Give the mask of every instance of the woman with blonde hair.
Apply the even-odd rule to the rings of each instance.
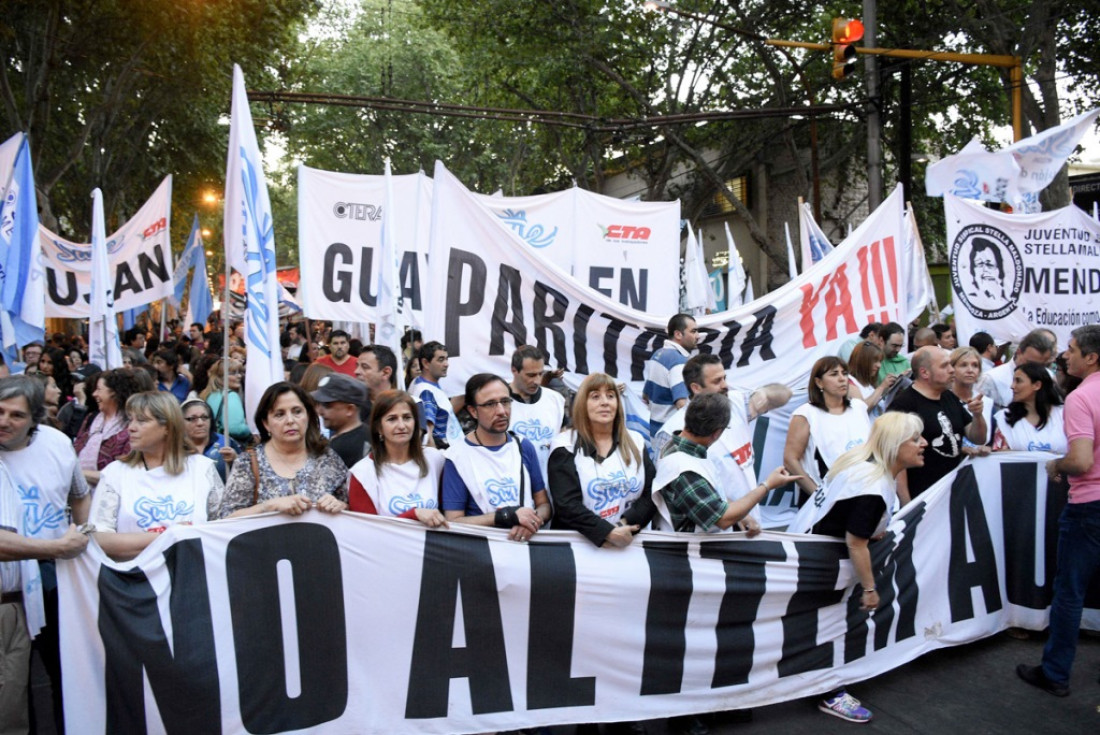
[[[182,413],[177,399],[168,392],[144,392],[135,394],[126,401],[125,411],[128,421],[130,453],[103,468],[93,499],[88,521],[95,527],[96,542],[115,560],[127,560],[136,556],[155,539],[156,535],[172,525],[201,523],[213,518],[221,498],[223,484],[213,461],[201,455],[189,453]]]
[[[208,373],[209,379],[206,387],[199,396],[207,402],[214,414],[214,430],[218,433],[227,434],[232,438],[247,445],[252,442],[252,434],[247,423],[244,407],[240,392],[243,382],[243,364],[231,358],[228,362],[228,379],[226,380],[226,361],[222,360],[211,366]],[[225,419],[222,402],[223,398],[223,386],[228,387],[224,393],[228,407],[228,432],[224,428]]]
[[[981,356],[975,348],[967,346],[957,348],[950,353],[950,363],[955,369],[955,377],[950,390],[958,397],[965,407],[977,392],[976,387],[982,373],[982,365]],[[964,436],[963,441],[963,453],[972,456],[984,456],[990,453],[988,442],[980,446],[976,445]],[[993,422],[993,401],[990,397],[982,395],[982,413],[988,428],[992,432]]]
[[[888,412],[874,421],[868,441],[842,454],[834,463],[825,478],[824,486],[805,504],[788,531],[794,533],[811,532],[845,539],[853,567],[861,587],[860,598],[862,611],[875,611],[879,604],[869,546],[870,540],[878,538],[884,533],[896,501],[909,502],[905,492],[897,493],[896,476],[908,468],[922,466],[926,440],[922,437],[923,423],[918,416],[901,412]],[[866,722],[872,718],[872,713],[842,688],[819,702],[819,710],[849,721]]]
[[[625,547],[631,543],[634,534],[649,523],[656,511],[651,496],[651,488],[655,470],[645,450],[644,438],[637,432],[627,428],[624,406],[615,380],[604,373],[592,373],[584,379],[575,397],[573,405],[573,428],[558,435],[552,443],[548,467],[548,486],[556,508],[554,528],[576,530],[598,546]]]

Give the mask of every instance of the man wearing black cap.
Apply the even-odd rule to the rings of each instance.
[[[367,428],[360,420],[359,409],[367,402],[367,392],[363,383],[356,379],[337,373],[326,375],[319,381],[318,389],[310,393],[317,405],[317,411],[329,432],[329,445],[341,458],[347,467],[352,467],[369,452],[369,434]]]

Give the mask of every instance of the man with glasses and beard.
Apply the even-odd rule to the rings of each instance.
[[[550,520],[551,508],[535,447],[529,441],[509,432],[512,401],[507,382],[495,374],[481,373],[470,377],[465,387],[465,408],[476,421],[475,429],[462,439],[451,444],[442,475],[442,507],[448,521],[510,529],[509,539],[519,541],[527,541]]]

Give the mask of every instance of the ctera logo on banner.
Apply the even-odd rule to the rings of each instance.
[[[393,176],[395,210],[392,216],[384,210],[385,185],[383,176],[344,174],[300,166],[298,172],[299,194],[299,238],[301,278],[298,294],[305,314],[312,318],[356,322],[377,322],[383,219],[395,228],[394,240],[400,248],[398,277],[407,316],[415,327],[422,323],[425,304],[422,281],[427,270],[428,233],[430,225],[432,181],[423,174]]]
[[[636,720],[765,705],[820,693],[892,670],[932,650],[982,639],[1012,625],[1040,631],[1047,623],[1055,564],[1053,539],[1067,490],[1046,482],[1043,453],[1002,453],[959,468],[900,512],[870,551],[881,605],[873,617],[861,610],[857,582],[843,540],[787,534],[701,536],[642,532],[627,549],[607,551],[570,532],[543,531],[528,544],[513,543],[498,529],[465,527],[434,531],[407,520],[311,511],[296,519],[279,515],[169,528],[132,562],[112,563],[93,542],[80,558],[58,562],[65,712],[69,729],[84,732],[293,732],[477,733],[581,722]],[[1084,627],[1097,630],[1100,610],[1086,608]]]
[[[1003,214],[946,194],[944,198],[950,255],[952,294],[957,307],[956,320],[961,341],[982,330],[1000,341],[1015,341],[1035,327],[1049,328],[1058,336],[1059,344],[1066,345],[1073,328],[1100,322],[1100,225],[1077,206],[1031,215]]]
[[[621,380],[641,383],[645,360],[664,343],[667,319],[673,312],[645,312],[625,307],[606,294],[591,290],[517,241],[515,234],[438,162],[435,174],[431,291],[440,302],[428,313],[425,333],[442,339],[449,349],[450,364],[447,389],[454,395],[472,374],[486,372],[508,375],[510,355],[518,345],[532,344],[548,352],[552,365],[577,373],[604,372]],[[765,297],[731,311],[699,317],[701,351],[719,354],[737,386],[751,388],[776,381],[802,389],[815,358],[832,353],[832,343],[857,332],[869,321],[897,321],[905,297],[901,250],[904,241],[902,199],[900,189],[831,253],[797,279]]]
[[[173,268],[169,236],[170,226],[172,178],[169,174],[150,198],[127,223],[107,238],[106,245],[110,269],[114,274],[114,307],[116,311],[132,309],[173,295]],[[39,231],[45,266],[46,284],[46,317],[87,318],[90,312],[91,290],[91,245],[71,242],[40,226]]]

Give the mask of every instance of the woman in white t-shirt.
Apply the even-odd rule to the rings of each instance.
[[[871,430],[871,420],[862,399],[849,397],[849,375],[846,363],[840,357],[828,356],[818,360],[812,368],[808,389],[808,402],[794,411],[791,419],[784,451],[784,465],[792,475],[801,476],[797,482],[806,497],[813,495],[821,485],[826,473],[840,455],[867,440]]]
[[[422,447],[422,431],[417,418],[416,400],[405,391],[389,390],[378,395],[373,404],[369,425],[372,451],[350,469],[348,500],[349,510],[378,515],[415,519],[430,527],[444,527],[448,525],[439,508],[440,480],[444,463],[443,453],[432,447]]]
[[[898,378],[898,374],[890,374],[880,381],[879,374],[884,356],[883,349],[868,340],[857,345],[852,351],[848,365],[850,387],[848,395],[853,399],[859,399],[863,401],[870,416],[874,418],[882,414],[885,408],[882,404],[882,400],[887,391],[894,385]]]
[[[994,416],[994,431],[993,450],[1044,451],[1060,455],[1066,454],[1068,447],[1063,425],[1063,399],[1050,374],[1045,367],[1037,363],[1029,363],[1015,367],[1012,384],[1013,402]]]
[[[203,456],[188,453],[182,413],[177,399],[169,392],[144,392],[131,395],[125,406],[131,450],[128,455],[109,464],[102,470],[92,503],[89,520],[95,528],[95,540],[111,558],[119,561],[134,558],[162,532],[172,525],[202,523],[212,518],[221,498],[223,484],[213,461]]]

